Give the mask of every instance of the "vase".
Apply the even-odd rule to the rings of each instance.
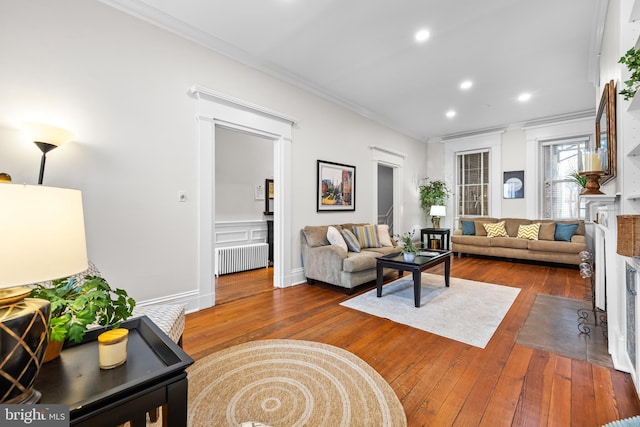
[[[404,260],[407,262],[412,262],[415,260],[416,254],[412,252],[407,252],[403,253]]]

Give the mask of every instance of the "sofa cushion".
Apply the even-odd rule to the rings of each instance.
[[[487,233],[487,237],[508,237],[505,227],[505,221],[501,221],[497,223],[487,223],[483,224],[484,227]]]
[[[327,239],[327,232],[328,226],[304,226],[303,232],[307,241],[308,246],[313,247],[329,245],[329,241]]]
[[[531,220],[527,219],[517,218],[505,218],[501,220],[505,222],[505,229],[509,237],[517,237],[520,224],[521,225],[527,225],[531,224]]]
[[[390,247],[394,246],[389,232],[389,226],[386,224],[378,224],[377,226],[378,232],[378,236],[380,243],[381,247]]]
[[[349,250],[349,251],[359,253],[361,248],[357,238],[356,237],[351,231],[347,229],[342,229],[341,233],[346,243]]]
[[[570,242],[549,241],[545,240],[528,240],[528,249],[531,251],[537,251],[563,253],[567,253],[576,254],[585,249],[584,243]]]
[[[519,238],[531,240],[538,240],[538,238],[540,227],[540,223],[533,223],[535,224],[524,225],[520,225],[518,229],[517,237]]]
[[[329,226],[327,233],[327,239],[331,245],[337,246],[343,248],[347,253],[348,247],[341,233],[337,228],[333,226]]]
[[[540,228],[538,238],[540,240],[547,240],[551,241],[555,240],[555,230],[556,226],[555,222],[540,222]]]
[[[474,246],[483,247],[490,247],[491,243],[491,239],[490,239],[485,236],[469,236],[454,234],[451,238],[452,243]]]
[[[475,222],[473,221],[461,220],[461,224],[462,232],[463,235],[475,235],[476,233],[475,226]]]
[[[359,253],[349,252],[347,257],[343,260],[343,264],[342,268],[344,272],[348,272],[353,273],[367,270],[376,268],[376,260],[377,254],[366,252]]]
[[[487,234],[485,227],[484,229],[484,224],[487,223],[497,223],[498,221],[497,219],[493,218],[483,218],[479,219],[474,219],[476,236],[486,236]]]
[[[565,241],[570,242],[572,236],[578,227],[578,224],[573,224],[557,223],[555,231],[554,239],[558,241]]]
[[[494,237],[492,238],[486,238],[486,240],[490,241],[490,246],[493,247],[505,248],[520,249],[528,249],[528,240],[524,239],[509,237]]]
[[[363,226],[354,226],[352,230],[357,239],[359,243],[361,248],[375,248],[382,247],[379,240],[377,226],[375,225],[365,225]]]

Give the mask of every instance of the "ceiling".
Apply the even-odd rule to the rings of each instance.
[[[553,117],[583,117],[594,113],[596,101],[597,57],[606,7],[606,0],[295,0],[102,0],[108,4],[175,32],[253,67],[332,100],[361,114],[418,139],[458,136],[518,124],[537,123]],[[420,44],[413,35],[423,28],[430,32],[430,37]],[[473,86],[466,91],[458,88],[463,80],[472,80]],[[516,98],[525,91],[532,95],[529,101],[521,102]],[[449,109],[457,113],[452,119],[444,116]]]

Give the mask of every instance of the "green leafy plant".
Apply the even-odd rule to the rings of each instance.
[[[573,171],[568,177],[579,185],[581,188],[585,188],[588,181],[587,177],[582,175],[580,175],[578,171]]]
[[[402,242],[402,253],[417,253],[418,249],[413,241],[414,231],[413,231],[402,234],[404,235],[396,235],[396,239]]]
[[[446,201],[451,196],[451,191],[447,186],[445,182],[441,180],[429,180],[429,178],[424,178],[425,183],[419,187],[420,197],[420,207],[424,210],[428,216],[430,213],[431,206],[438,205],[445,205]]]
[[[634,97],[637,91],[640,87],[640,51],[633,48],[631,48],[620,58],[618,62],[626,65],[630,73],[630,76],[628,80],[624,81],[626,88],[622,89],[619,93],[623,96],[625,100],[629,100]]]
[[[130,317],[135,306],[135,300],[129,297],[126,291],[121,289],[112,289],[104,278],[96,276],[86,276],[84,281],[80,282],[73,278],[69,278],[54,280],[51,285],[39,284],[31,291],[30,297],[49,300],[51,304],[51,318],[49,326],[49,340],[54,341],[63,341],[67,339],[77,342],[81,342],[89,326],[95,324],[110,328],[117,328],[122,321]]]

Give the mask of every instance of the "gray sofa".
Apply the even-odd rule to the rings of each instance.
[[[300,231],[302,263],[308,283],[312,284],[316,281],[327,283],[345,288],[350,292],[357,286],[372,281],[376,279],[376,257],[393,253],[398,253],[401,249],[397,247],[392,238],[392,246],[362,248],[359,253],[345,250],[338,246],[330,244],[327,238],[327,231],[329,226],[306,226]],[[353,226],[365,224],[341,224],[332,226],[339,230],[346,229],[351,230]],[[383,274],[387,275],[395,271],[386,269]]]
[[[579,265],[581,261],[580,252],[588,249],[585,240],[585,226],[583,220],[556,221],[552,220],[534,220],[515,218],[468,217],[459,219],[458,228],[452,233],[452,251],[460,256],[464,254],[471,254],[527,260]],[[505,220],[505,227],[508,237],[488,237],[482,223],[497,223]],[[539,234],[536,239],[518,238],[518,230],[520,225],[529,225],[540,223]],[[570,237],[570,241],[557,240],[556,231],[557,224],[564,224],[561,228],[566,229],[565,225],[577,224],[577,228]],[[475,234],[469,234],[470,228],[474,228]],[[467,234],[463,234],[463,228],[466,228]],[[474,227],[469,226],[470,221]]]

